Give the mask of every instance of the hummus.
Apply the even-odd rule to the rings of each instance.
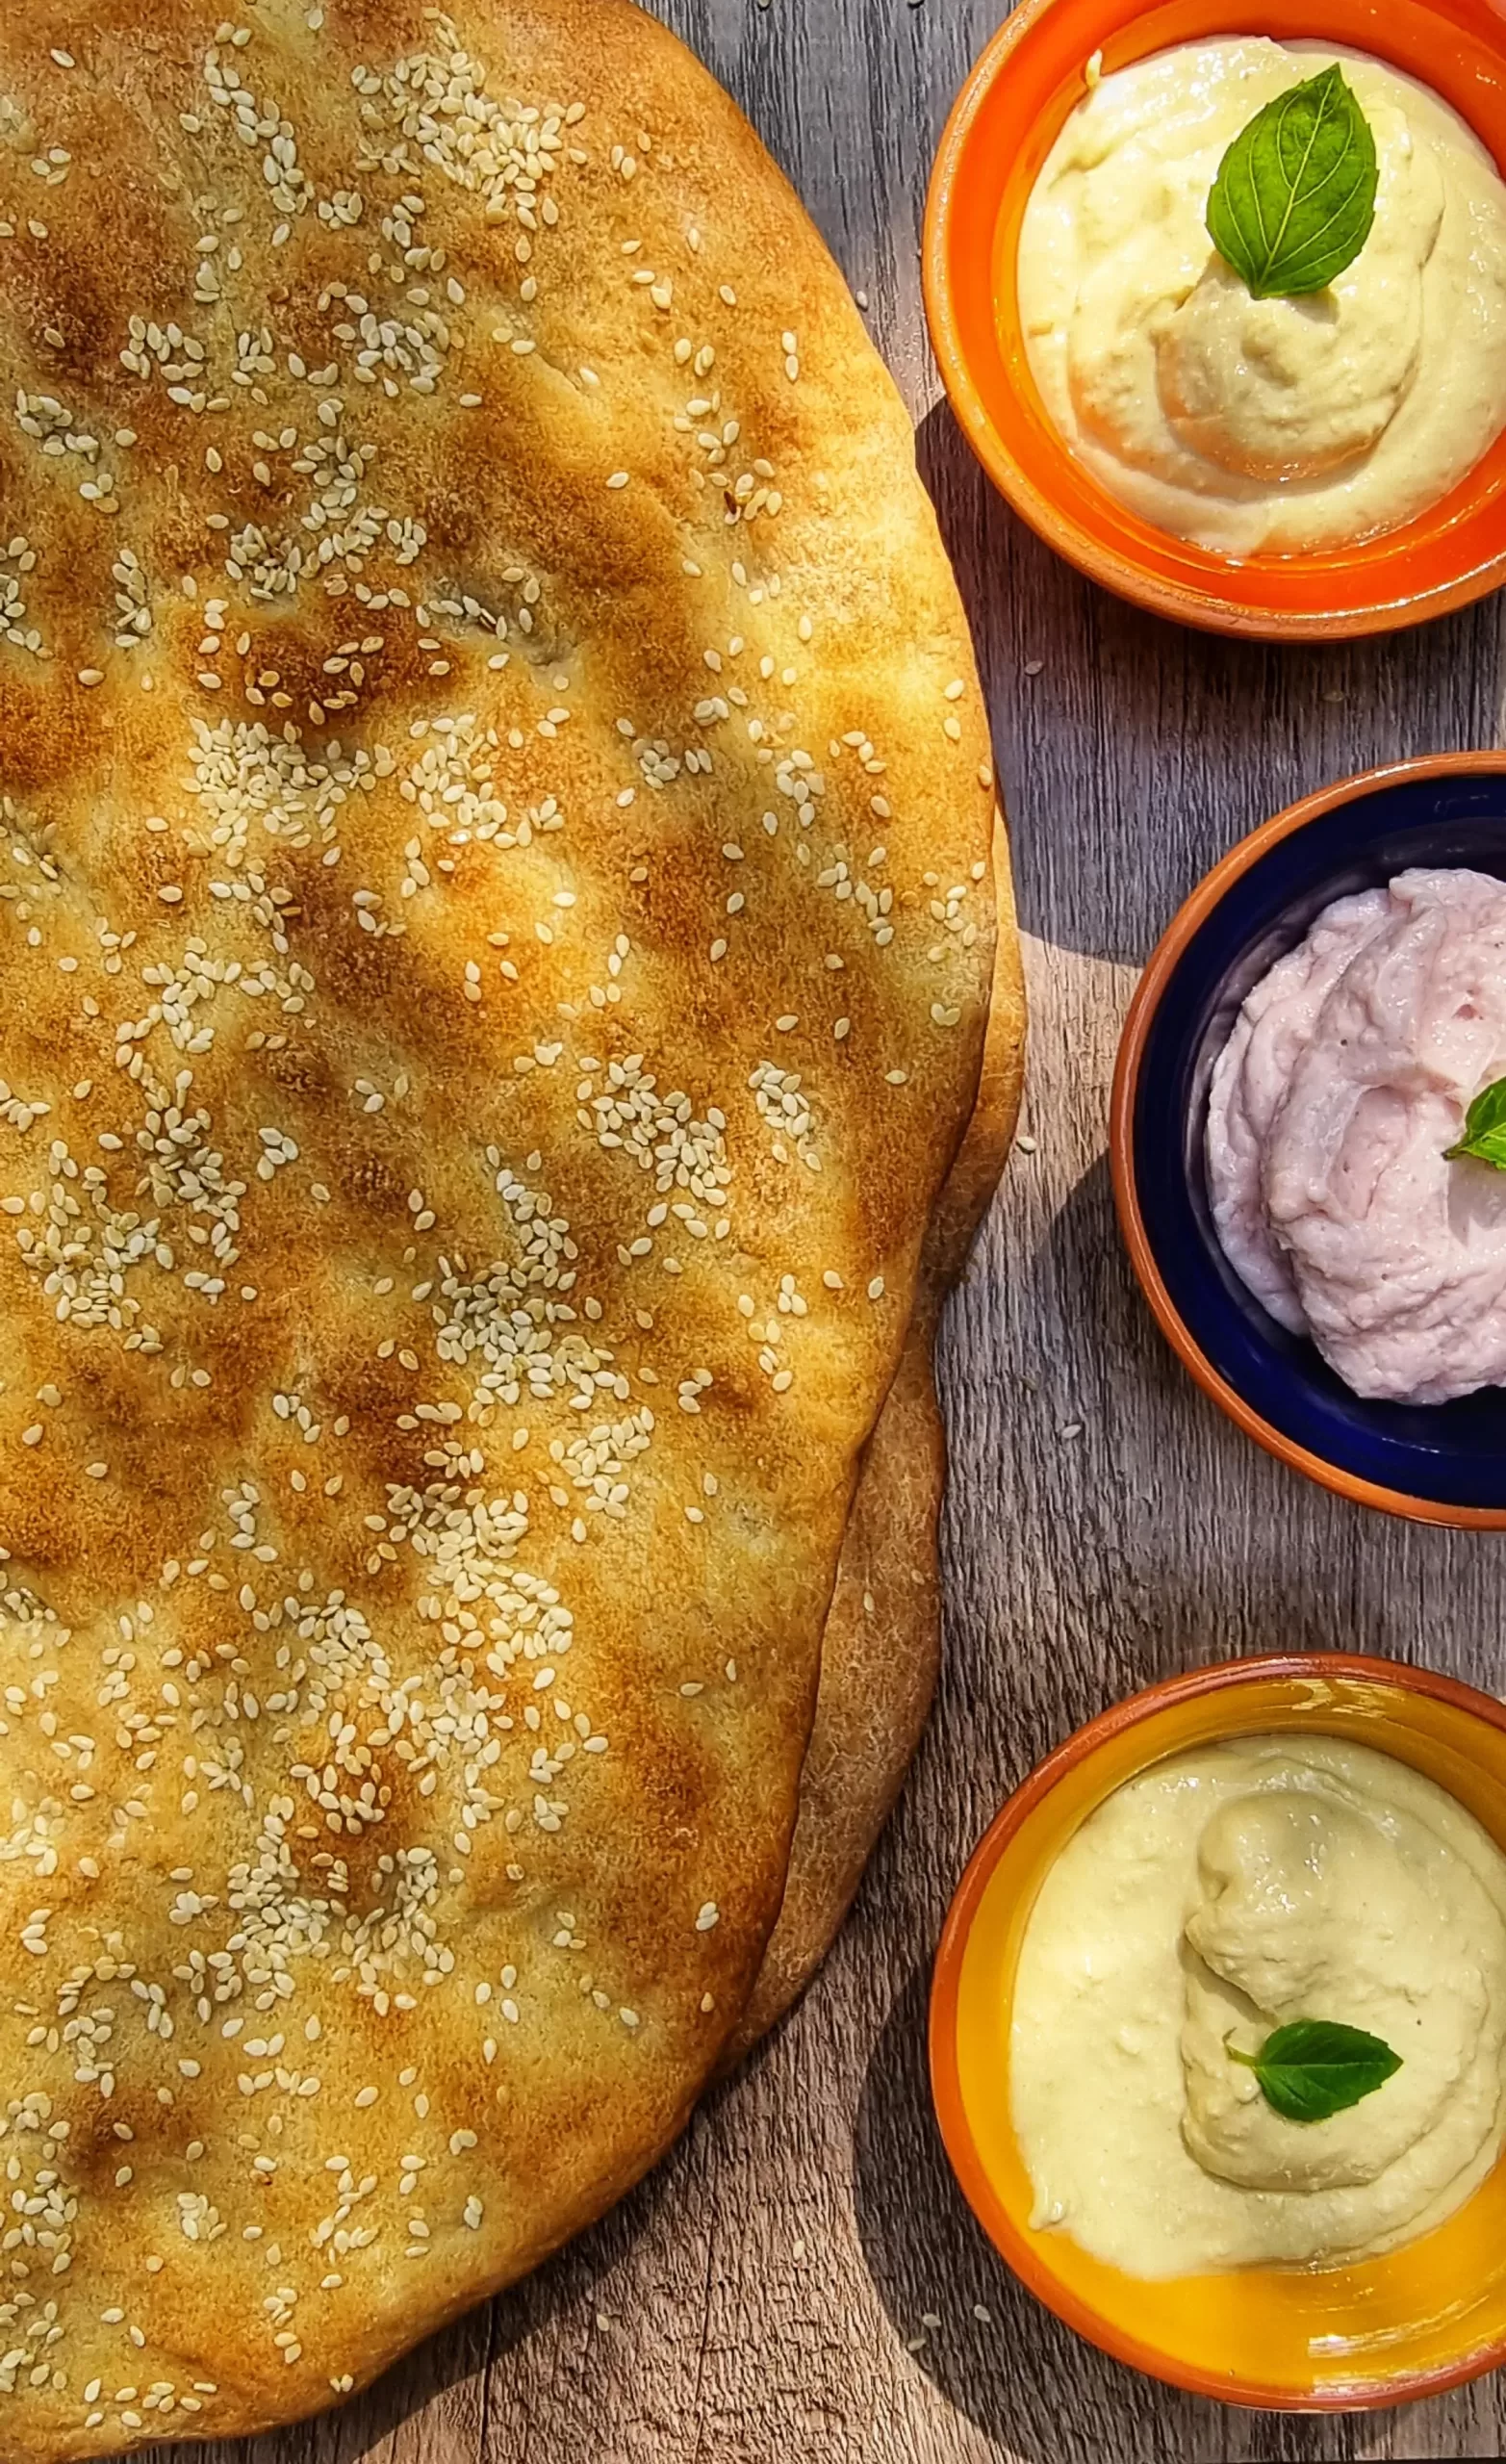
[[[1081,1827],[1047,1876],[1028,1924],[1016,1979],[1010,2052],[1011,2118],[1035,2194],[1034,2228],[1060,2227],[1091,2254],[1135,2275],[1154,2278],[1264,2264],[1333,2265],[1396,2246],[1443,2220],[1487,2175],[1506,2134],[1506,1858],[1456,1799],[1393,1758],[1334,1737],[1260,1735],[1177,1756],[1126,1784]],[[1323,2121],[1292,2122],[1266,2103],[1253,2070],[1230,2059],[1297,2018],[1343,2022],[1385,2040],[1402,2065],[1378,2090]]]
[[[1392,530],[1438,502],[1466,475],[1506,424],[1506,189],[1483,145],[1439,95],[1360,53],[1248,38],[1180,46],[1092,83],[1049,154],[1027,205],[1018,252],[1018,296],[1030,363],[1048,412],[1061,434],[1113,495],[1159,527],[1229,555],[1316,551]],[[1225,150],[1261,108],[1338,59],[1374,134],[1380,176],[1373,225],[1360,254],[1331,287],[1311,296],[1256,300],[1214,249],[1206,228],[1207,202]]]
[[[1311,1335],[1337,1373],[1363,1398],[1433,1404],[1506,1379],[1506,1174],[1480,1161],[1448,1158],[1474,1096],[1506,1072],[1506,883],[1466,869],[1406,872],[1389,886],[1337,901],[1250,993],[1212,1075],[1205,1149],[1213,1226],[1238,1275],[1283,1325]]]

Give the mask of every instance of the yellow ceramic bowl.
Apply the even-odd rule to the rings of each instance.
[[[1145,2282],[1092,2258],[1060,2233],[1031,2230],[1032,2191],[1010,2121],[1009,2057],[1014,1981],[1022,1938],[1042,1879],[1075,1830],[1113,1790],[1166,1756],[1241,1734],[1271,1731],[1339,1734],[1395,1756],[1455,1795],[1506,1851],[1506,1709],[1456,1681],[1393,1662],[1337,1654],[1239,1661],[1180,1677],[1118,1706],[1070,1738],[1030,1777],[986,1833],[958,1888],[938,1955],[931,2013],[931,2066],[937,2114],[953,2167],[973,2209],[1006,2261],[1042,2301],[1084,2336],[1136,2368],[1212,2400],[1265,2408],[1319,2411],[1380,2407],[1440,2392],[1506,2360],[1506,2161],[1448,2221],[1398,2252],[1327,2271],[1267,2269]]]

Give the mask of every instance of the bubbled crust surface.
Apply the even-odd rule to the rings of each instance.
[[[1012,1145],[1023,1090],[1027,1015],[1007,836],[1001,815],[994,849],[1000,927],[983,1062],[975,1111],[928,1230],[909,1337],[860,1466],[823,1638],[817,1704],[806,1752],[783,1900],[748,2003],[720,2062],[729,2069],[768,2032],[808,1984],[842,1925],[881,1831],[892,1811],[930,1713],[940,1661],[942,1595],[937,1534],[946,1476],[946,1444],[932,1356],[944,1299],[962,1272]]]
[[[977,1083],[994,931],[986,732],[964,627],[896,399],[819,241],[744,122],[678,44],[621,0],[472,0],[447,19],[408,0],[260,0],[228,27],[200,0],[31,0],[0,20],[0,2456],[18,2464],[253,2427],[323,2404],[598,2214],[672,2138],[739,2015],[779,1903],[827,1608],[856,1463],[901,1353],[925,1227]]]

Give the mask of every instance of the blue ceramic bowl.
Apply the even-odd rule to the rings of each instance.
[[[1289,808],[1236,847],[1183,907],[1149,962],[1127,1021],[1115,1076],[1110,1139],[1116,1202],[1133,1263],[1162,1329],[1194,1377],[1249,1434],[1279,1457],[1333,1490],[1374,1506],[1429,1522],[1506,1529],[1506,1390],[1493,1388],[1442,1406],[1409,1407],[1360,1399],[1330,1370],[1312,1344],[1276,1324],[1225,1260],[1212,1223],[1203,1157],[1208,1089],[1213,1065],[1247,992],[1336,897],[1383,884],[1407,866],[1465,866],[1506,878],[1506,753],[1436,757],[1361,775]]]

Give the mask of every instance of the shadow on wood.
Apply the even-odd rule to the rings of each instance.
[[[1196,1388],[1156,1328],[1119,1241],[1106,1158],[1100,1156],[1055,1206],[1023,1241],[1017,1185],[985,1228],[982,1249],[944,1326],[939,1372],[949,1413],[952,1475],[943,1523],[944,1648],[937,1711],[920,1768],[927,1784],[944,1762],[957,1794],[977,1805],[977,1831],[1035,1760],[1110,1702],[1190,1665],[1262,1652],[1347,1648],[1412,1656],[1426,1650],[1423,1626],[1398,1614],[1398,1582],[1373,1566],[1379,1550],[1444,1571],[1459,1548],[1455,1535],[1397,1526],[1315,1488],[1263,1453]],[[1001,1313],[1012,1376],[980,1381],[969,1366],[998,1342]],[[1012,1180],[1034,1168],[1018,1159]]]
[[[1202,636],[1154,618],[1088,583],[1041,544],[987,481],[944,400],[920,424],[916,451],[972,621],[1012,830],[1022,925],[1059,948],[1135,964],[1146,959],[1179,901],[1238,837],[1298,797],[1354,770],[1426,751],[1486,747],[1496,740],[1493,679],[1503,620],[1500,597],[1419,629],[1359,642],[1291,649]]]

